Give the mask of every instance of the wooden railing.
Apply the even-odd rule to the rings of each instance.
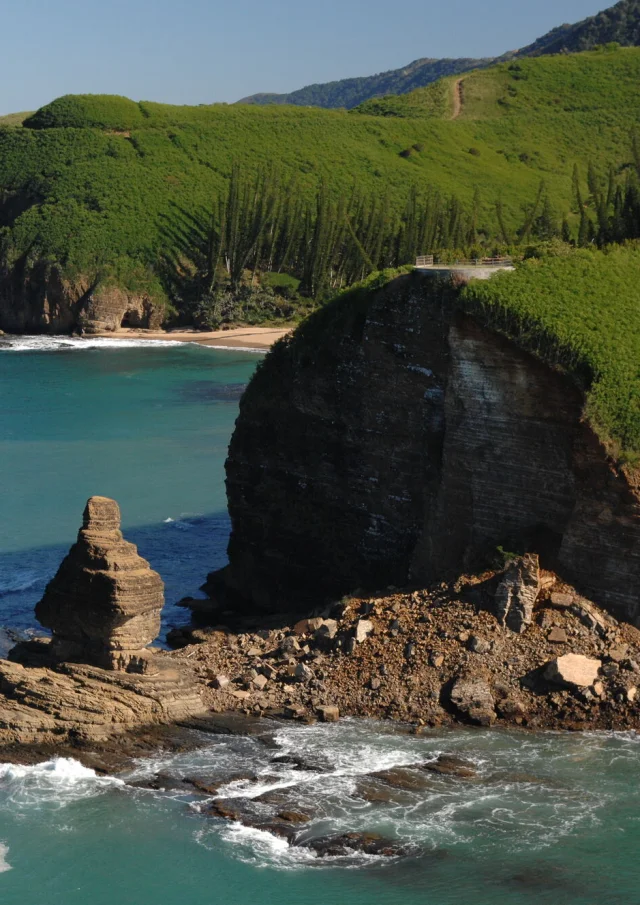
[[[512,265],[512,258],[505,256],[489,257],[469,259],[457,259],[453,262],[441,263],[436,263],[433,255],[417,257],[415,266],[419,268],[436,266],[447,268],[453,268],[461,266],[468,267],[495,267]]]

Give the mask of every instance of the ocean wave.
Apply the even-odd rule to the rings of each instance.
[[[249,346],[215,345],[204,344],[193,340],[152,339],[144,338],[75,337],[64,335],[32,335],[6,336],[0,337],[0,352],[35,352],[58,351],[78,351],[110,349],[156,347],[169,347],[194,345],[204,349],[266,354],[269,350]]]
[[[246,346],[237,346],[217,344],[213,345],[212,344],[196,343],[191,342],[203,348],[214,350],[221,350],[241,352],[249,352],[259,354],[266,354],[269,350],[269,348],[261,348]]]
[[[187,343],[174,340],[128,339],[113,339],[105,337],[74,337],[62,335],[26,335],[22,336],[10,337],[5,336],[0,339],[0,351],[11,352],[74,351],[82,351],[92,349],[125,348],[153,346],[181,346]]]
[[[12,570],[0,569],[0,598],[15,593],[20,593],[37,585],[44,578],[41,574],[34,570],[28,569],[18,569]]]
[[[10,864],[7,862],[6,858],[8,854],[9,848],[4,844],[0,843],[0,873],[8,871],[12,869]]]
[[[22,765],[10,763],[0,763],[0,787],[2,794],[0,809],[22,810],[47,804],[60,808],[80,799],[93,797],[108,790],[125,786],[123,781],[115,777],[101,776],[72,758],[56,757],[48,761],[33,765]]]

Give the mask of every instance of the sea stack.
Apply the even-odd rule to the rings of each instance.
[[[41,624],[52,631],[51,655],[58,661],[81,662],[112,670],[140,673],[148,672],[151,653],[146,647],[159,635],[160,616],[164,601],[164,587],[162,579],[138,553],[135,545],[124,540],[120,529],[121,519],[118,503],[110,498],[95,496],[88,500],[84,513],[83,525],[74,544],[36,607],[36,615]]]

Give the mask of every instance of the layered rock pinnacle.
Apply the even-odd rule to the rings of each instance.
[[[74,544],[36,607],[36,615],[41,624],[53,632],[51,654],[56,660],[83,662],[107,669],[139,673],[148,671],[150,656],[147,647],[159,633],[160,615],[164,601],[164,586],[161,578],[138,553],[135,545],[124,540],[120,528],[120,511],[116,501],[95,495],[87,503],[82,527]]]

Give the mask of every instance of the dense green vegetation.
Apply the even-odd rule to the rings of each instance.
[[[109,282],[171,302],[185,318],[195,316],[198,304],[207,294],[203,320],[232,319],[239,310],[230,295],[249,279],[262,292],[244,300],[243,309],[290,317],[303,295],[321,297],[375,269],[409,263],[416,254],[445,249],[489,253],[536,239],[562,238],[583,244],[635,236],[638,208],[627,203],[637,192],[638,139],[633,137],[640,114],[640,51],[633,49],[514,61],[464,76],[462,114],[451,120],[455,77],[405,96],[378,100],[351,112],[291,107],[226,106],[176,107],[107,96],[62,97],[26,119],[23,125],[0,126],[0,290],[14,296],[25,284],[40,286],[55,270],[64,281]],[[273,273],[286,283],[266,285],[265,273]],[[235,167],[237,199],[229,205]],[[630,227],[619,231],[623,212]]]
[[[498,274],[486,282],[474,281],[463,290],[461,298],[466,310],[550,364],[564,368],[587,393],[586,415],[602,439],[614,442],[618,455],[637,461],[640,454],[640,276],[640,247],[629,246],[595,250],[578,250],[564,256],[528,260],[517,267],[516,272]]]
[[[310,85],[287,94],[277,94],[261,93],[242,99],[237,103],[258,105],[279,104],[351,109],[374,97],[404,94],[437,81],[445,77],[467,72],[482,67],[490,65],[496,61],[490,58],[482,59],[458,58],[460,59],[419,59],[400,69],[388,71],[367,77],[350,78],[326,83]]]

